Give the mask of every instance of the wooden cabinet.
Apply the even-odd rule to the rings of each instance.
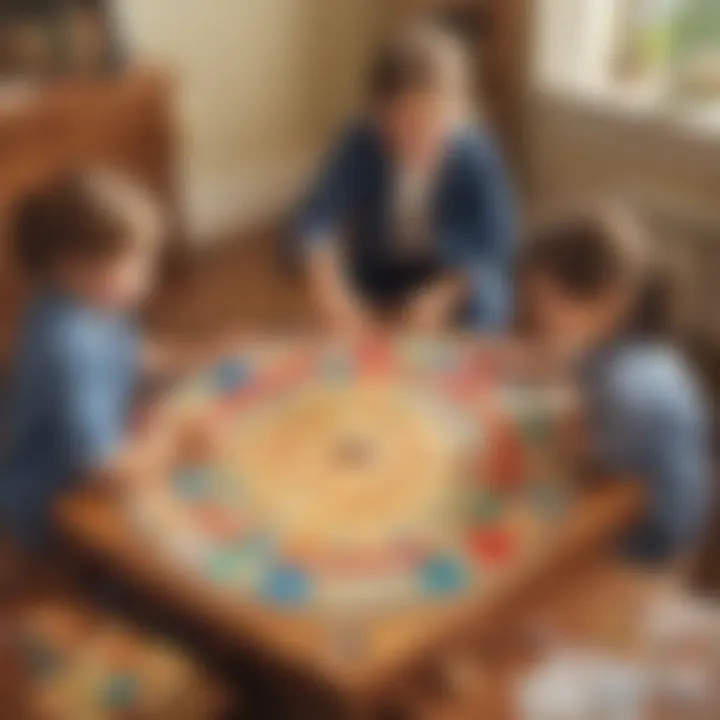
[[[27,294],[26,282],[17,269],[12,254],[8,221],[13,206],[22,196],[60,173],[90,164],[119,168],[146,183],[176,217],[174,157],[175,149],[170,79],[163,73],[145,70],[132,70],[112,79],[70,80],[40,89],[26,89],[0,85],[0,366],[6,357],[14,335],[15,320]]]

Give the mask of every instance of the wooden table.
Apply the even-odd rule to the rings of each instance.
[[[228,595],[171,567],[163,556],[153,552],[122,512],[120,505],[108,494],[96,490],[69,497],[58,506],[57,520],[65,536],[77,547],[114,570],[124,581],[137,587],[185,619],[209,630],[215,637],[270,662],[280,678],[289,683],[277,685],[292,709],[292,717],[377,717],[399,687],[435,663],[440,663],[482,637],[488,629],[495,629],[508,610],[529,600],[535,592],[550,588],[559,574],[573,562],[607,552],[608,544],[642,511],[643,497],[638,484],[622,477],[603,483],[579,498],[556,536],[535,560],[494,584],[488,592],[447,605],[420,608],[376,618],[362,626],[338,626],[326,619],[299,613],[284,613],[261,606],[228,601]],[[345,647],[357,629],[357,648]]]
[[[41,718],[37,711],[38,679],[29,674],[19,646],[8,638],[7,631],[19,627],[33,627],[28,618],[47,613],[69,619],[77,629],[78,636],[72,650],[83,653],[101,632],[124,633],[138,648],[139,656],[169,652],[164,641],[161,637],[150,637],[126,627],[120,618],[100,613],[75,595],[72,590],[48,587],[31,591],[0,607],[4,643],[0,644],[0,694],[3,718]],[[222,716],[229,706],[227,690],[195,660],[178,654],[175,658],[176,668],[170,684],[159,689],[153,687],[155,713],[162,717],[172,717],[176,720],[213,720]],[[142,665],[132,664],[131,673],[142,672]],[[71,653],[63,662],[77,660]],[[181,653],[177,647],[170,652]]]

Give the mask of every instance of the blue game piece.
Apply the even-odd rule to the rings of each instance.
[[[103,706],[113,711],[126,711],[132,708],[137,699],[139,688],[139,683],[136,677],[125,674],[110,677],[106,682],[103,695]]]
[[[236,361],[224,361],[215,367],[213,374],[213,383],[216,389],[222,392],[232,392],[240,388],[245,383],[248,374],[246,365],[242,362]]]
[[[306,602],[310,595],[311,585],[309,578],[301,569],[289,566],[280,566],[273,569],[267,578],[264,586],[261,590],[261,594],[264,599],[280,605],[291,606],[298,606]]]
[[[183,499],[196,500],[205,497],[207,493],[206,470],[196,469],[184,469],[176,471],[173,475],[172,480],[172,486],[175,493]]]
[[[424,592],[431,596],[445,596],[455,594],[464,588],[467,582],[467,572],[465,567],[458,559],[447,556],[437,556],[428,560],[421,570],[421,583]]]

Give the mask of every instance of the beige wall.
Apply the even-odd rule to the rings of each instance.
[[[700,132],[660,118],[635,117],[632,112],[602,108],[559,97],[537,97],[531,106],[531,157],[533,201],[540,209],[577,198],[612,197],[632,201],[652,222],[652,236],[657,252],[670,258],[678,267],[683,287],[682,298],[690,328],[720,344],[720,316],[716,310],[720,305],[720,206],[720,134]]]
[[[135,55],[167,64],[177,72],[186,200],[191,227],[199,236],[208,236],[239,225],[250,224],[269,214],[284,210],[298,191],[330,133],[359,102],[362,69],[380,23],[382,0],[140,0],[119,0],[119,15]]]

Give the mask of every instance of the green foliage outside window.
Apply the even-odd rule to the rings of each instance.
[[[622,17],[624,26],[616,71],[620,80],[631,81],[656,80],[660,79],[668,81],[673,95],[695,99],[720,100],[720,0],[626,0]]]

